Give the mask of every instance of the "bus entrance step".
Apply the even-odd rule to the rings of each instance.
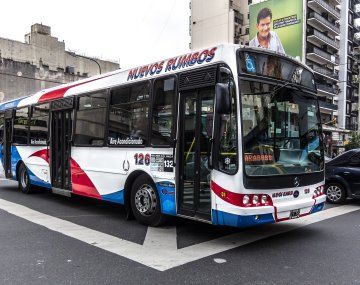
[[[71,191],[63,189],[58,188],[54,188],[53,186],[52,191],[52,193],[65,196],[70,197],[71,197]]]

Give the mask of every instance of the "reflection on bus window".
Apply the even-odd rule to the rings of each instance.
[[[125,145],[133,145],[133,146],[146,144],[148,132],[148,117],[149,109],[150,85],[148,81],[144,83],[140,83],[135,85],[114,90],[111,93],[109,127],[109,132],[108,143],[110,146]]]
[[[32,112],[30,122],[30,144],[33,145],[47,145],[48,135],[49,112],[49,103],[45,103],[47,104],[44,104],[32,107]]]
[[[154,98],[152,112],[152,132],[151,141],[152,145],[171,145],[172,141],[173,114],[173,110],[175,99],[175,78],[167,78],[165,79],[161,79],[156,81],[154,85]]]
[[[79,103],[77,112],[76,117],[75,140],[75,144],[80,145],[103,146],[105,133],[106,116],[107,98],[107,94],[105,90],[101,92],[95,93],[85,96],[79,97]]]
[[[13,142],[14,144],[23,145],[27,145],[28,143],[28,131],[29,127],[28,120],[29,120],[28,113],[29,108],[27,107],[25,108],[17,109],[14,121],[13,130]]]
[[[242,86],[242,116],[244,151],[244,161],[246,174],[251,176],[264,175],[274,175],[295,174],[320,171],[323,167],[323,162],[321,158],[321,148],[320,123],[316,98],[310,96],[303,92],[286,87],[280,87],[273,85],[250,82],[243,81]]]

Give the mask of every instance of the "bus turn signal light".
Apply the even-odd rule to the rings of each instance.
[[[314,199],[322,195],[324,195],[324,185],[320,185],[322,186],[317,187],[314,192],[313,196],[313,200]]]

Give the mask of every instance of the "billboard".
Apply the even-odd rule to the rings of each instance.
[[[304,17],[303,0],[270,0],[256,4],[250,5],[250,41],[249,45],[268,49],[302,60],[303,52],[303,35]]]

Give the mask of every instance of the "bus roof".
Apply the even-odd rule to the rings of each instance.
[[[118,70],[73,82],[42,90],[32,95],[6,102],[0,104],[0,111],[25,106],[48,102],[66,97],[109,88],[141,80],[149,79],[172,74],[182,71],[185,71],[219,62],[225,62],[231,67],[236,69],[235,51],[240,48],[249,49],[249,47],[241,46],[233,44],[223,44],[203,49],[163,60],[158,61],[153,63],[124,70]],[[264,51],[270,53],[295,61],[290,57],[269,51]],[[258,50],[264,53],[263,49],[251,48],[253,50]],[[300,62],[296,61],[299,64],[308,69],[310,69]]]

